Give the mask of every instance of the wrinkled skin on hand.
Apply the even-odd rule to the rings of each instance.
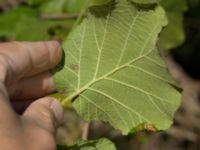
[[[62,52],[59,43],[52,41],[48,42],[37,42],[33,43],[29,42],[20,42],[4,43],[0,44],[0,149],[5,150],[52,150],[56,149],[55,134],[63,116],[63,112],[62,108],[57,100],[45,96],[55,91],[55,87],[50,70],[58,64],[62,56]],[[34,100],[34,102],[26,108],[22,115],[19,115],[13,110],[12,103],[16,109],[29,103],[27,100]]]

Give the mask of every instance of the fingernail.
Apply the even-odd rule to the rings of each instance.
[[[51,103],[50,109],[51,108],[52,109],[56,119],[58,122],[61,122],[63,118],[63,109],[59,101],[57,100],[53,100]]]

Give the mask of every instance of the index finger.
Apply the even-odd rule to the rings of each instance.
[[[21,77],[25,77],[32,76],[37,74],[48,70],[56,66],[59,62],[62,56],[62,53],[61,48],[59,43],[55,41],[51,41],[47,42],[18,42],[6,43],[0,44],[0,58],[3,58],[3,63],[6,67],[7,71],[7,74],[11,76],[10,78]]]

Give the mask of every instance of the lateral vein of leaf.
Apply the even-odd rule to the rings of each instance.
[[[116,23],[120,25],[119,26],[123,28],[123,26],[125,30],[127,26],[128,28],[130,25],[130,23],[125,20],[125,19],[120,16],[117,17],[119,18],[112,17],[111,15],[112,20],[116,22],[118,22]],[[121,21],[120,19],[121,17]],[[133,17],[133,19],[134,19],[134,18]]]
[[[73,44],[77,50],[79,50],[78,46],[73,38],[71,38],[71,40],[73,43]]]
[[[143,56],[150,61],[158,66],[163,68],[166,69],[166,66],[159,64],[154,60],[151,58],[147,56]]]
[[[86,22],[84,25],[83,33],[81,39],[81,44],[79,58],[79,64],[78,69],[79,67],[78,72],[78,78],[77,89],[81,88],[80,87],[80,77],[81,79],[80,75],[81,67],[81,62],[82,52],[84,39],[86,31]],[[80,33],[80,35],[81,35],[81,34]]]
[[[120,38],[124,39],[124,30],[126,29],[122,29],[123,27],[124,26],[118,27],[117,25],[113,24],[112,23],[112,27],[117,30],[117,31],[122,37]],[[130,37],[136,40],[137,38],[137,36],[133,34],[129,35],[132,36]],[[138,48],[139,46],[139,44],[137,43],[135,44],[138,44]]]
[[[157,26],[158,28],[160,24],[159,20],[153,29],[150,33],[148,37],[147,38],[147,39],[144,44],[144,45],[141,50],[140,55],[143,55],[143,53],[145,49],[146,45],[147,46],[149,39],[150,39],[157,28]]]
[[[149,94],[148,96],[147,94],[148,98],[158,111],[166,116],[170,119],[170,117],[166,114],[168,113],[163,112],[159,107],[154,101]]]
[[[99,45],[99,44],[96,32],[96,26],[94,21],[93,24],[93,29],[94,37],[97,47],[98,52],[100,53],[100,49],[101,49]]]
[[[93,80],[95,80],[99,69],[100,60],[102,53],[103,46],[105,41],[107,30],[108,22],[110,18],[110,15],[109,15],[106,21],[106,24],[104,30],[103,40],[101,46],[98,51],[99,51],[99,55],[98,56],[96,68]],[[97,38],[96,40],[97,36],[95,36],[96,42],[97,40]],[[98,47],[99,47],[98,44],[99,45],[97,41],[97,46]]]
[[[102,96],[109,98],[107,99],[111,100],[111,103],[114,109],[114,110],[119,117],[121,121],[122,119],[122,123],[123,123],[125,128],[126,128],[127,131],[129,128],[127,123],[121,115],[117,108],[117,107],[113,101],[112,99],[108,99],[110,98],[105,95],[101,93],[96,92],[99,90],[95,91],[94,90],[96,89],[89,88],[89,90],[90,90],[97,93],[98,94],[104,95]]]
[[[175,104],[168,101],[167,100],[156,95],[154,95],[138,87],[125,83],[118,80],[117,80],[110,78],[106,78],[107,80],[111,80],[112,81],[120,84],[127,87],[137,90],[145,94],[145,95],[149,95],[154,97],[160,100],[161,101],[174,105],[175,105]]]
[[[94,105],[97,109],[98,111],[98,109],[104,113],[105,113],[106,117],[107,115],[108,117],[111,121],[111,123],[115,123],[116,122],[112,120],[114,119],[108,114],[110,113],[108,113],[98,105],[91,100],[91,99],[86,96],[82,94],[80,96],[84,98],[84,99],[88,101],[88,103],[90,103]],[[132,121],[132,125],[136,124],[135,123],[135,121],[134,121],[132,116],[131,118],[131,115],[129,111],[128,111],[130,118]],[[118,114],[119,115],[120,115],[119,117],[123,120],[123,117],[120,116],[122,115]],[[124,121],[125,126],[127,126],[128,128],[128,126],[124,120],[123,123]],[[117,110],[116,110],[117,112],[119,111]],[[129,130],[129,128],[126,129]],[[105,121],[107,121],[106,119]]]
[[[141,115],[140,113],[135,110],[134,110],[131,108],[122,103],[116,99],[111,96],[110,96],[103,92],[102,91],[91,88],[87,88],[90,90],[100,94],[106,97],[110,100],[113,100],[110,102],[114,102],[113,101],[117,103],[121,106],[122,106],[130,111],[135,114],[139,116],[145,120],[146,122],[147,120],[147,124],[148,123],[152,122],[150,121],[146,118]]]
[[[66,51],[66,53],[67,53],[71,56],[72,56],[73,59],[77,62],[78,62],[77,58],[69,51]]]
[[[112,117],[109,115],[110,114],[105,111],[103,110],[105,109],[103,109],[93,102],[91,99],[84,95],[79,95],[82,97],[90,103],[94,105],[96,107],[101,111],[107,115],[111,120],[111,122],[115,123],[114,122],[113,120]]]
[[[155,78],[168,83],[171,84],[175,84],[165,79],[158,76],[157,75],[146,70],[131,64],[131,65],[128,66],[134,69],[136,69],[147,74],[148,75],[149,75]]]
[[[121,51],[120,57],[117,63],[116,67],[118,67],[120,64],[126,49],[126,48],[128,44],[128,40],[129,42],[130,36],[136,21],[139,16],[140,16],[141,12],[139,11],[134,18],[130,26],[130,28],[128,32],[127,37],[125,40],[125,43]]]
[[[78,77],[77,73],[73,71],[69,66],[68,68],[65,64],[64,68],[68,70],[72,73],[77,77]]]
[[[132,125],[136,125],[135,121],[132,116],[130,112],[128,111],[127,111],[129,115],[130,120],[131,118]],[[139,119],[140,121],[140,117],[138,115]]]

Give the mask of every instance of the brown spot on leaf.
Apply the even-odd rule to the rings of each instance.
[[[72,69],[74,71],[78,71],[79,67],[77,64],[73,64],[69,65],[70,69]]]
[[[158,131],[154,125],[145,123],[143,123],[139,125],[135,128],[136,133],[137,132],[144,131],[144,130],[148,131],[152,131],[153,132]]]
[[[155,132],[158,130],[152,125],[150,124],[145,124],[144,127],[145,130]]]

